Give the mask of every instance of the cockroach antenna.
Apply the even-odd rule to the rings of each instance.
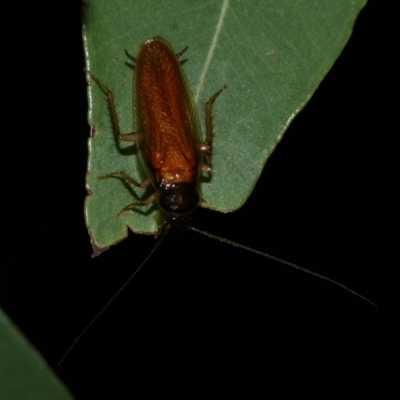
[[[170,224],[164,224],[159,238],[153,248],[147,256],[135,271],[131,275],[127,280],[110,299],[104,306],[86,326],[71,344],[65,352],[58,363],[58,365],[61,365],[70,353],[75,346],[91,327],[107,309],[116,298],[120,295],[142,268],[148,261],[156,251],[163,241],[167,234],[170,228]]]

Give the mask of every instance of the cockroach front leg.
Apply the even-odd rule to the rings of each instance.
[[[134,208],[140,206],[144,206],[149,204],[156,200],[156,193],[153,193],[153,194],[146,199],[146,200],[129,204],[123,207],[115,216],[118,217],[125,211],[129,209]]]
[[[98,179],[103,179],[115,176],[119,177],[123,179],[137,187],[143,188],[147,188],[152,183],[152,179],[150,177],[145,180],[141,183],[140,183],[123,171],[119,171],[111,173],[99,177]],[[140,206],[148,205],[155,200],[155,192],[150,197],[143,201],[137,202],[132,203],[125,206],[115,215],[117,217],[123,212],[128,209]]]

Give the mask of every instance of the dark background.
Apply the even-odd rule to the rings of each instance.
[[[0,275],[0,304],[45,358],[78,399],[163,398],[171,394],[176,398],[220,399],[239,398],[294,398],[303,393],[309,398],[393,398],[395,375],[394,365],[398,362],[398,282],[395,277],[399,263],[398,105],[398,38],[396,1],[370,1],[360,14],[348,45],[303,111],[297,116],[269,161],[253,193],[241,211],[226,215],[201,209],[194,216],[194,226],[270,253],[341,282],[380,305],[378,310],[337,287],[272,262],[190,232],[170,234],[146,267],[79,343],[60,368],[55,365],[76,336],[134,270],[155,244],[151,237],[133,235],[94,260],[84,222],[83,209],[88,135],[86,93],[80,26],[80,2],[33,3],[4,16],[8,43],[3,49],[4,84],[3,103],[5,127],[1,135],[2,151],[3,246],[4,263]]]

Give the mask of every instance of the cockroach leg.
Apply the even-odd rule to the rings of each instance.
[[[117,176],[123,179],[137,187],[143,188],[147,188],[152,182],[152,180],[150,177],[146,179],[141,183],[140,183],[123,171],[117,171],[105,175],[103,176],[98,177],[98,179],[103,179],[115,176]]]
[[[154,181],[149,177],[140,183],[123,171],[118,171],[116,172],[110,173],[106,175],[98,177],[98,179],[103,179],[115,176],[119,177],[136,186],[144,189],[148,187]],[[156,196],[154,192],[150,197],[143,201],[131,203],[121,209],[115,216],[118,217],[126,210],[134,207],[147,205],[154,201]]]
[[[137,142],[143,140],[143,135],[141,132],[137,132],[122,134],[120,132],[118,116],[116,110],[114,98],[112,90],[92,73],[91,71],[87,70],[85,71],[92,77],[105,93],[107,96],[108,102],[114,133],[118,136],[119,140],[123,141],[132,142]],[[141,188],[145,188],[149,186],[152,182],[151,178],[147,178],[144,182],[140,183],[123,171],[116,171],[103,176],[98,177],[98,179],[102,179],[114,176],[118,176],[124,179],[130,183],[136,186]]]
[[[210,145],[209,147],[208,143],[202,142],[197,142],[196,144],[196,148],[201,152],[206,153],[210,152]]]
[[[109,87],[98,78],[90,71],[86,69],[85,70],[91,77],[100,87],[107,96],[108,104],[110,112],[111,120],[113,128],[114,133],[117,137],[121,138],[121,136],[123,136],[120,131],[118,115],[116,110],[113,92]],[[133,133],[132,133],[125,134],[129,136],[135,134]]]
[[[127,205],[122,208],[115,216],[118,217],[125,211],[129,209],[134,208],[140,206],[144,206],[149,204],[156,200],[156,193],[153,193],[150,197],[143,201],[139,202],[135,202]]]
[[[227,89],[227,85],[225,85],[215,93],[209,98],[205,104],[206,128],[206,143],[208,146],[207,152],[204,152],[204,164],[211,169],[212,163],[211,161],[212,145],[214,135],[213,131],[212,122],[212,107],[215,100],[223,90]]]
[[[129,142],[138,142],[143,140],[143,133],[139,132],[135,132],[133,133],[121,134],[118,136],[119,140]]]

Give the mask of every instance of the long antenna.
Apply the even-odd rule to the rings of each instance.
[[[256,254],[288,266],[292,268],[296,269],[320,279],[324,280],[339,287],[352,294],[356,296],[370,304],[374,307],[378,308],[377,305],[367,298],[358,293],[344,285],[332,279],[325,276],[299,266],[295,264],[281,259],[263,252],[259,251],[238,243],[198,229],[191,226],[186,228],[208,237],[244,250],[246,250]]]
[[[139,266],[131,275],[127,280],[118,290],[105,305],[97,314],[87,325],[72,343],[63,355],[58,364],[60,366],[75,346],[91,327],[106,310],[110,305],[121,293],[138,273],[141,269],[147,262],[161,244],[166,236],[170,228],[170,224],[166,224],[162,229],[162,233],[160,237],[155,245],[151,251],[144,260]]]

